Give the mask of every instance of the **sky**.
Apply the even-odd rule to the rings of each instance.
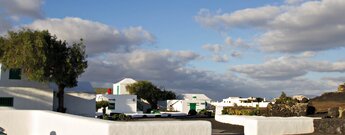
[[[303,94],[309,96],[313,96],[330,91],[335,91],[338,85],[345,82],[345,16],[345,0],[240,0],[176,0],[172,1],[152,0],[133,0],[119,1],[101,0],[97,1],[91,0],[24,0],[0,0],[0,34],[5,36],[7,31],[28,28],[38,30],[47,30],[62,40],[72,43],[83,37],[88,57],[88,67],[85,73],[80,76],[79,81],[90,81],[94,87],[112,87],[112,83],[117,82],[124,78],[132,78],[136,80],[148,80],[160,87],[179,93],[203,93],[216,101],[231,96],[238,96],[245,97],[250,96],[272,98],[278,96],[283,91],[289,95]]]

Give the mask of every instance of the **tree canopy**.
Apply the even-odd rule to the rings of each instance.
[[[0,62],[7,68],[20,68],[23,74],[28,80],[32,80],[42,82],[53,82],[57,84],[59,89],[58,93],[59,103],[58,111],[64,112],[63,102],[64,88],[77,86],[78,81],[77,80],[80,75],[84,72],[87,67],[87,63],[85,51],[85,47],[81,39],[79,43],[73,43],[72,45],[68,45],[67,41],[58,40],[56,36],[52,36],[47,30],[42,31],[26,29],[23,29],[18,31],[11,31],[5,36],[0,38]]]
[[[134,94],[137,95],[138,99],[143,99],[147,101],[150,105],[152,110],[157,108],[157,103],[160,99],[161,100],[175,99],[176,97],[175,93],[171,91],[163,90],[159,88],[150,82],[148,81],[139,81],[137,82],[126,86],[126,87],[130,94]]]

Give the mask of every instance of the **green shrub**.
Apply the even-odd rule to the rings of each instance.
[[[222,110],[222,114],[235,115],[260,115],[260,108],[256,107],[258,108],[244,107],[226,107]]]
[[[112,115],[112,119],[115,120],[126,121],[131,120],[131,117],[121,113],[122,114],[114,114]]]

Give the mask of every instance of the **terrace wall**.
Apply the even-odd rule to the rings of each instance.
[[[0,127],[4,129],[7,134],[12,135],[76,135],[80,134],[81,135],[163,135],[210,135],[211,133],[211,123],[206,121],[154,121],[132,122],[118,122],[102,120],[98,119],[59,113],[50,111],[26,110],[0,110]]]

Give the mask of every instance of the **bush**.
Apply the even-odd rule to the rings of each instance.
[[[197,114],[196,110],[189,110],[188,115],[192,115],[192,116]]]
[[[203,109],[199,111],[198,114],[199,115],[210,117],[212,117],[213,113],[205,109]]]
[[[241,107],[226,107],[222,110],[222,114],[235,115],[260,115],[260,111],[261,112],[259,108],[242,107]]]
[[[150,113],[153,114],[160,114],[160,111],[156,109],[152,109]]]
[[[119,120],[126,121],[131,120],[131,117],[121,113],[122,114],[113,114],[112,117],[113,120]]]

